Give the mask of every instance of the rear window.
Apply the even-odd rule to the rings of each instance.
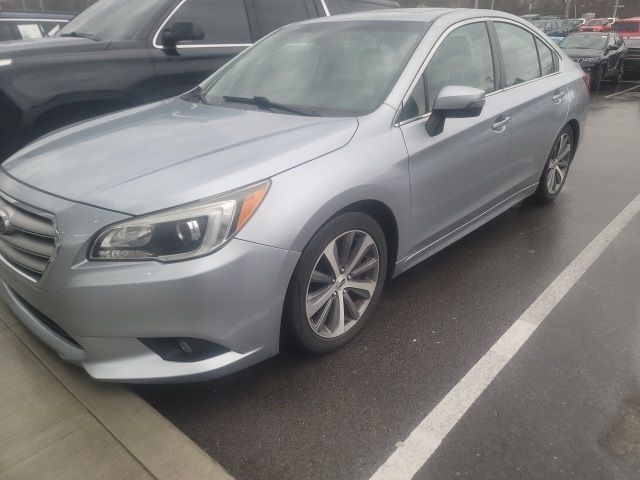
[[[640,21],[636,22],[617,22],[613,24],[612,29],[617,32],[640,32]]]

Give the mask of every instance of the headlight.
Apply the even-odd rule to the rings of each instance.
[[[0,59],[0,68],[3,67],[9,66],[13,64],[13,60],[11,59]]]
[[[90,258],[96,260],[128,261],[133,260],[154,260],[164,262],[183,260],[206,255],[224,246],[247,222],[260,205],[268,190],[271,181],[265,181],[260,183],[214,198],[153,214],[139,217],[116,224],[106,228],[99,234],[91,249]]]

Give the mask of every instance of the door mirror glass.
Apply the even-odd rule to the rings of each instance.
[[[195,41],[204,39],[204,33],[201,27],[197,24],[190,22],[175,22],[169,29],[165,29],[162,35],[162,45],[168,48],[175,48],[179,42],[186,41]]]
[[[473,87],[461,86],[446,86],[440,92],[435,100],[431,116],[424,126],[431,137],[440,134],[443,130],[446,118],[468,118],[480,116],[485,103],[485,91]]]

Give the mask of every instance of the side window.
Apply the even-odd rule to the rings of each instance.
[[[251,34],[244,2],[236,0],[187,0],[170,20],[165,28],[170,28],[176,22],[190,22],[199,24],[203,29],[205,36],[203,40],[195,42],[184,42],[185,45],[192,44],[252,44]]]
[[[338,0],[338,3],[343,13],[349,13],[365,11],[384,9],[389,8],[388,6],[359,0]]]
[[[416,86],[403,109],[402,120],[413,118],[422,115],[431,111],[434,102],[443,87],[453,85],[474,87],[483,90],[488,93],[495,90],[495,79],[491,49],[487,28],[484,22],[461,26],[449,34],[440,45],[429,62],[421,79]]]
[[[4,22],[0,21],[0,42],[4,41],[13,40],[15,39],[14,35],[10,26],[10,22]]]
[[[288,24],[313,18],[318,16],[313,5],[309,5],[306,0],[254,0],[254,4],[260,21],[262,32],[265,35],[283,26]]]
[[[538,78],[540,75],[540,67],[538,61],[538,56],[533,34],[524,29],[514,25],[501,22],[495,22],[495,27],[502,51],[506,77],[506,82],[507,86],[511,86]]]
[[[539,60],[541,71],[542,77],[556,72],[558,69],[556,66],[555,55],[550,48],[537,38],[535,39],[538,52]]]
[[[39,24],[31,23],[17,23],[16,27],[22,39],[34,39],[43,37],[43,32],[41,27]]]

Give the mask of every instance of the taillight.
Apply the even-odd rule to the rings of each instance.
[[[588,92],[590,90],[591,76],[587,74],[584,74],[583,77],[582,77]]]

